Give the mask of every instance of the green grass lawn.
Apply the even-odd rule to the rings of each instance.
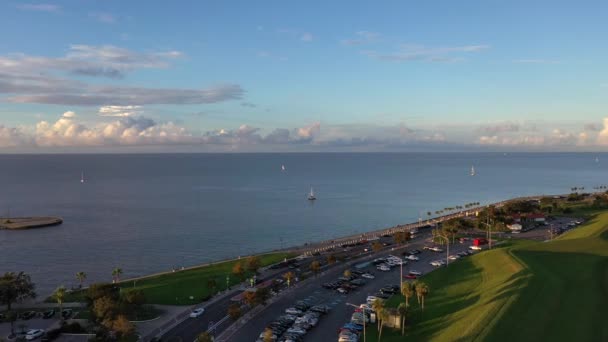
[[[413,308],[405,337],[389,328],[384,330],[382,340],[387,342],[408,340],[417,341],[608,341],[608,236],[608,211],[590,218],[584,226],[573,230],[550,242],[515,241],[510,244],[463,259],[446,268],[427,274],[422,280],[429,284],[431,292],[427,298],[424,313],[419,309],[415,297],[411,303]],[[377,341],[377,330],[373,325],[368,330],[368,341]],[[396,306],[403,299],[396,297],[388,301],[389,305]]]
[[[232,267],[239,261],[229,261],[192,269],[145,278],[136,281],[120,282],[120,287],[124,289],[136,288],[143,290],[148,304],[187,305],[199,303],[212,294],[207,286],[208,279],[215,279],[218,287],[215,291],[226,289],[226,276],[230,275],[230,286],[234,285],[240,282],[232,273]],[[282,261],[283,259],[295,256],[289,253],[272,253],[270,254],[260,255],[261,262],[263,266],[270,265]],[[84,301],[84,293],[80,290],[69,295],[65,302],[79,302]],[[240,261],[245,262],[246,258]],[[191,295],[194,299],[189,299]]]

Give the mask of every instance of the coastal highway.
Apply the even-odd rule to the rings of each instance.
[[[229,305],[233,303],[231,299],[237,293],[221,299],[205,307],[205,312],[200,318],[188,318],[165,333],[162,338],[163,341],[175,341],[192,342],[200,333],[205,331],[213,324],[219,322],[226,316]],[[301,270],[308,270],[310,264],[314,259],[326,264],[326,258],[328,254],[341,255],[347,255],[353,258],[371,254],[370,252],[366,252],[365,249],[371,249],[368,244],[346,248],[342,248],[303,260],[300,267]],[[286,268],[265,271],[257,281],[260,282],[271,279],[279,278],[290,269]],[[233,322],[229,319],[222,324],[218,325],[214,332],[217,336]],[[345,266],[344,263],[337,263],[329,267],[334,272],[342,272]],[[380,241],[390,243],[392,242],[392,238],[383,237]],[[384,249],[384,254],[389,253],[392,244]],[[419,239],[430,235],[428,234],[420,234]]]

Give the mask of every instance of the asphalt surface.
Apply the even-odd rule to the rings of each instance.
[[[283,297],[260,313],[237,331],[229,340],[236,342],[255,341],[269,323],[283,314],[285,309],[294,305],[296,301],[303,300],[313,304],[324,304],[332,308],[331,312],[321,317],[317,326],[311,329],[305,336],[305,341],[332,341],[337,340],[337,330],[349,321],[354,308],[346,304],[349,303],[357,305],[365,302],[367,296],[375,293],[381,288],[387,285],[398,285],[401,279],[399,267],[393,267],[391,271],[385,272],[377,270],[373,264],[362,270],[373,272],[376,277],[357,290],[345,295],[340,294],[334,290],[325,289],[320,286],[324,283],[334,281],[341,276],[344,270],[352,266],[343,264],[324,275],[307,283],[293,292],[288,296]],[[446,251],[440,253],[429,251],[424,251],[419,255],[420,261],[410,261],[403,268],[403,275],[407,274],[411,270],[417,270],[426,274],[435,268],[428,263],[433,260],[445,259]],[[430,234],[420,234],[417,239],[409,243],[407,247],[383,251],[373,257],[385,256],[389,254],[400,256],[402,251],[416,249],[421,250]],[[454,254],[467,249],[469,245],[456,243],[450,246],[450,254]],[[355,260],[352,264],[358,264]]]
[[[163,334],[162,340],[167,341],[176,342],[180,341],[187,342],[192,342],[201,333],[207,330],[213,324],[221,321],[227,314],[228,307],[233,303],[231,299],[235,294],[218,301],[208,306],[204,306],[206,311],[203,315],[197,318],[189,318],[184,321]],[[365,249],[371,249],[369,244],[331,250],[316,256],[305,259],[299,262],[301,271],[308,270],[311,262],[315,260],[325,263],[328,255],[347,255],[353,258],[368,256],[372,252],[366,252]],[[270,279],[281,278],[281,275],[289,271],[295,271],[286,267],[281,269],[267,271],[265,275],[257,279],[259,283]],[[218,335],[233,322],[229,319],[222,324],[216,327],[213,334]],[[329,267],[335,272],[342,273],[345,267],[343,262]],[[392,237],[384,237],[379,241],[390,243],[394,242]],[[384,254],[389,254],[385,250]],[[390,249],[389,245],[386,249]]]

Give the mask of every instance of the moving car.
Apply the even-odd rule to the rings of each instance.
[[[45,331],[41,329],[30,329],[32,330],[28,330],[25,336],[25,339],[28,340],[32,340],[36,339],[44,334]]]
[[[196,318],[201,316],[205,311],[205,309],[203,308],[198,308],[194,310],[190,313],[190,318]]]
[[[411,270],[410,269],[409,274],[417,276],[421,276],[423,273],[419,271],[415,270]]]
[[[468,247],[470,248],[468,249],[475,250],[482,250],[482,247],[481,246],[473,245]]]

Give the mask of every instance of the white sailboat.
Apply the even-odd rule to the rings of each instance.
[[[308,196],[308,200],[312,201],[316,200],[316,199],[313,188],[311,186],[310,192]]]
[[[285,166],[283,165],[281,165],[281,168],[282,172],[285,172],[286,170]]]
[[[84,172],[81,172],[81,178],[80,182],[83,183],[85,183]]]
[[[600,162],[599,161],[599,157],[596,157],[595,160],[596,163]]]
[[[475,170],[474,166],[471,166],[470,176],[471,174],[471,176],[475,176],[476,172],[475,174]]]

